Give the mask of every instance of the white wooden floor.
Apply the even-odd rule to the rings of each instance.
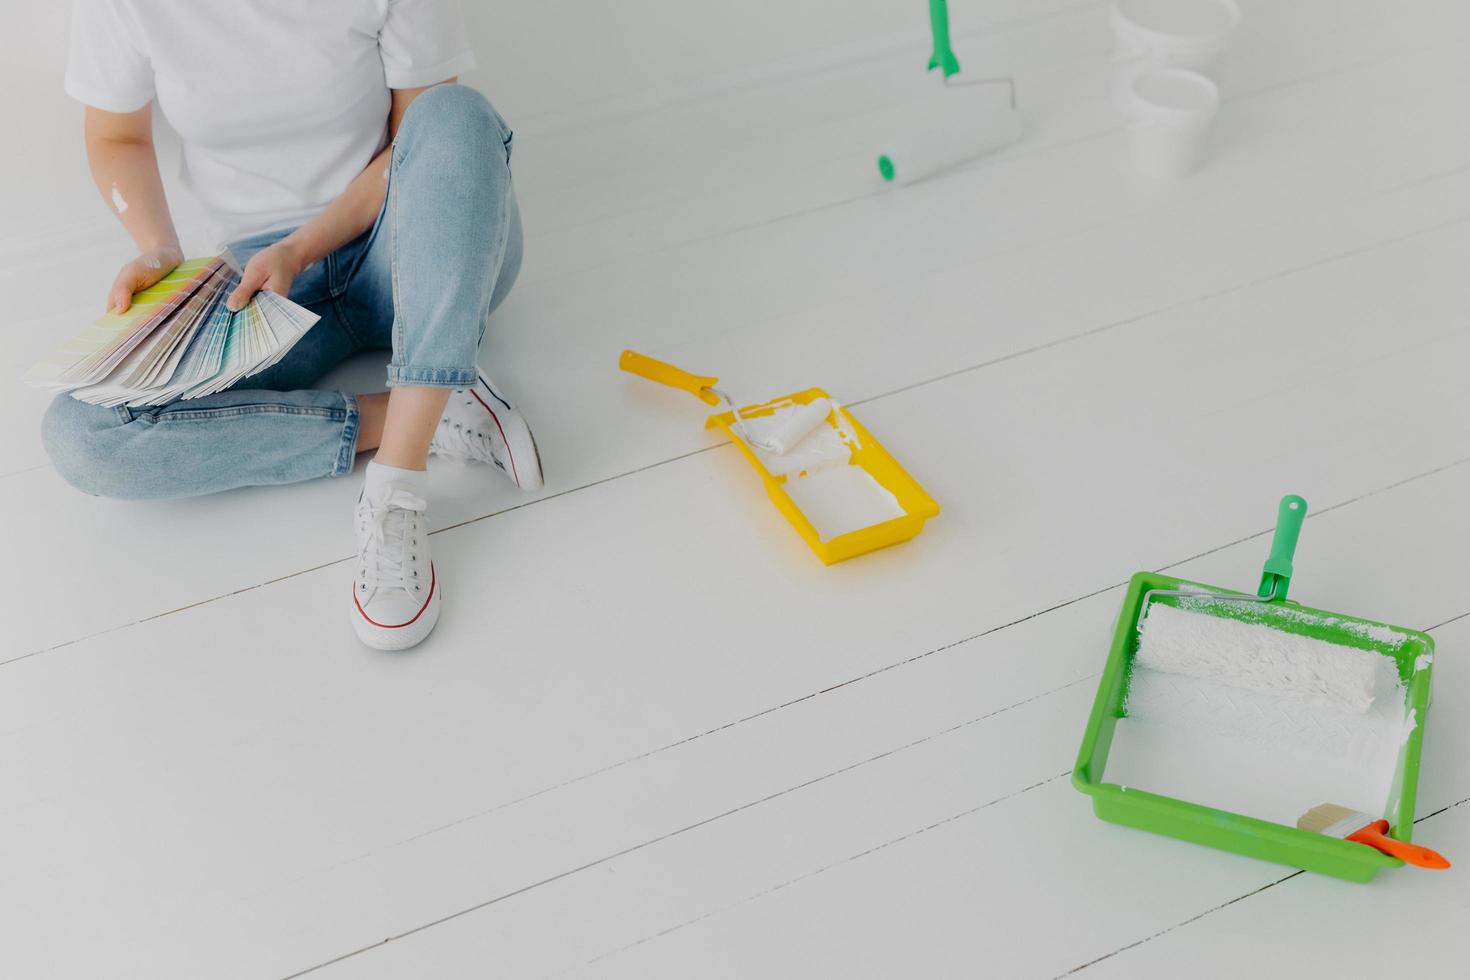
[[[873,152],[904,113],[917,49],[617,114],[521,128],[514,161],[531,240],[523,279],[493,324],[482,358],[532,418],[549,472],[545,493],[524,498],[482,470],[434,469],[435,558],[447,581],[445,614],[433,639],[411,655],[376,655],[356,645],[345,618],[353,479],[146,505],[91,499],[68,489],[48,464],[36,434],[45,396],[4,384],[5,613],[0,670],[0,975],[7,978],[832,977],[1464,977],[1470,970],[1470,662],[1470,272],[1470,10],[1442,0],[1252,0],[1226,66],[1216,152],[1207,171],[1183,183],[1151,183],[1129,172],[1121,126],[1106,104],[1106,18],[1100,3],[1027,3],[960,52],[1019,77],[1028,133],[1006,154],[930,185],[883,193],[870,180]],[[1444,875],[1401,870],[1357,887],[1100,823],[1068,780],[1124,581],[1140,567],[1246,587],[1255,582],[1280,493],[1310,500],[1293,592],[1302,602],[1433,631],[1439,643],[1416,835],[1462,863]],[[718,375],[749,400],[819,384],[850,405],[945,507],[914,543],[823,568],[770,506],[738,453],[702,432],[699,404],[616,371],[624,346]],[[64,254],[60,242],[0,241],[0,284],[13,308],[0,363],[12,375],[94,311],[121,253],[111,237]]]

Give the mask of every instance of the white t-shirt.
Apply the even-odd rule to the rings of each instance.
[[[111,112],[134,112],[154,98],[183,143],[183,177],[209,210],[220,240],[304,223],[337,197],[385,145],[391,88],[413,88],[441,82],[474,66],[457,0],[75,0],[65,86],[67,93],[87,105]]]

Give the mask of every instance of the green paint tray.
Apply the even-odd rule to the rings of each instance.
[[[1364,845],[1103,781],[1117,719],[1125,716],[1128,688],[1139,637],[1138,624],[1146,603],[1178,601],[1165,593],[1178,590],[1248,597],[1242,593],[1150,572],[1133,575],[1119,613],[1108,656],[1072,776],[1074,787],[1092,798],[1095,815],[1101,819],[1277,863],[1359,882],[1370,881],[1380,869],[1400,866],[1403,862]],[[1310,608],[1285,600],[1296,541],[1306,504],[1297,497],[1284,498],[1271,553],[1259,592],[1249,601],[1222,601],[1210,612],[1354,648],[1372,651],[1393,659],[1405,690],[1406,709],[1415,711],[1417,722],[1400,750],[1385,818],[1390,822],[1390,836],[1406,842],[1411,840],[1423,735],[1429,702],[1434,641],[1422,632]]]

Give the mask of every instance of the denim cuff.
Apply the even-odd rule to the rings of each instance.
[[[360,415],[356,397],[349,392],[342,392],[345,404],[346,413],[340,449],[332,471],[330,475],[334,477],[344,475],[351,472],[354,466],[356,453],[356,445],[360,419]]]
[[[388,386],[416,386],[456,388],[471,388],[477,380],[477,368],[426,368],[389,364],[387,378]]]

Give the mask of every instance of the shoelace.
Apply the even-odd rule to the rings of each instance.
[[[477,428],[470,428],[458,423],[451,424],[446,420],[436,430],[433,447],[438,454],[453,459],[494,459],[494,443],[488,433]]]
[[[415,591],[423,584],[408,580],[405,557],[411,562],[418,556],[410,549],[418,547],[416,519],[426,513],[426,501],[407,491],[394,488],[382,502],[365,501],[369,514],[359,517],[366,524],[359,576],[359,592],[368,593],[381,585]]]

